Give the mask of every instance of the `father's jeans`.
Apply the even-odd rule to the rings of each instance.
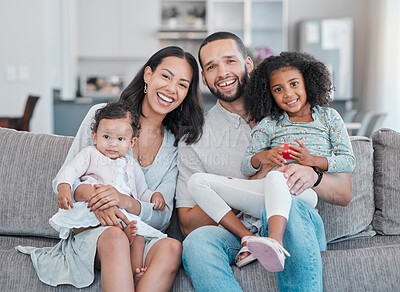
[[[280,291],[322,291],[322,264],[320,251],[326,251],[326,242],[323,222],[317,211],[294,197],[292,201],[291,209],[283,240],[284,247],[292,256],[286,258],[284,271],[277,273],[278,286]],[[239,238],[222,228],[214,226],[204,226],[190,233],[183,243],[183,263],[185,270],[192,280],[195,290],[199,292],[206,291],[242,291],[234,277],[231,267],[235,262],[235,257],[241,247]],[[268,226],[264,207],[261,218],[263,227],[260,236],[268,236]]]

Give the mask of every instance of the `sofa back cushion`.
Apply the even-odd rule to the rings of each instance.
[[[390,129],[382,129],[373,133],[372,137],[374,152],[374,179],[376,211],[373,222],[374,229],[380,234],[393,235],[400,235],[400,133]]]
[[[1,151],[0,162],[0,234],[5,235],[31,235],[58,238],[58,233],[49,225],[48,221],[51,216],[57,212],[58,208],[55,195],[52,190],[52,182],[63,162],[72,142],[73,138],[43,134],[24,132],[0,128],[0,147]]]
[[[364,137],[352,136],[351,141],[356,161],[356,165],[355,170],[351,173],[352,189],[353,195],[352,200],[348,206],[340,206],[329,204],[320,200],[317,207],[324,222],[326,235],[328,243],[338,242],[355,238],[370,237],[376,234],[372,229],[372,222],[375,209],[374,199],[373,178],[373,151],[371,139]]]

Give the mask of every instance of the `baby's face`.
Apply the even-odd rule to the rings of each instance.
[[[132,119],[126,118],[119,119],[102,119],[100,122],[96,133],[92,132],[94,143],[97,149],[104,155],[112,159],[116,159],[121,157],[125,155],[129,149],[133,149],[132,148],[137,139],[136,137],[133,137],[133,131],[130,123]]]

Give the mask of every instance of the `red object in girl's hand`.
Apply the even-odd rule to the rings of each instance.
[[[285,159],[293,159],[290,157],[290,153],[288,152],[282,152],[284,160]],[[284,151],[286,151],[290,150],[294,151],[294,149],[290,148],[288,144],[284,144]]]

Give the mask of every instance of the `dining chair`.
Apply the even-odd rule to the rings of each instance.
[[[21,131],[29,131],[30,121],[32,117],[34,109],[40,97],[38,96],[29,95],[25,106],[24,112],[22,117],[0,117],[0,127],[15,129]]]
[[[360,113],[356,118],[358,120],[356,121],[361,123],[361,127],[357,130],[356,135],[357,136],[366,136],[366,133],[371,120],[372,119],[374,115],[374,111],[371,110]]]
[[[386,113],[376,113],[372,118],[366,130],[365,136],[367,137],[371,137],[372,133],[380,129],[384,121],[388,114]]]

